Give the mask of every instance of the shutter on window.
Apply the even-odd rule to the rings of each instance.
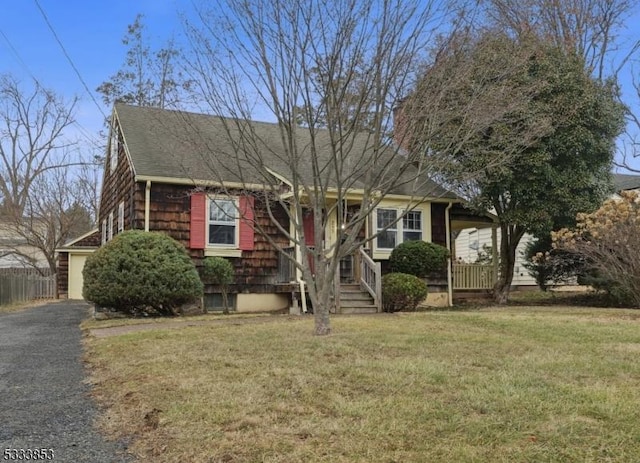
[[[303,212],[303,228],[305,240],[305,244],[308,246],[314,246],[315,242],[314,234],[315,230],[314,218],[314,214],[312,210],[308,210]]]
[[[191,195],[191,210],[190,233],[190,248],[195,249],[205,249],[206,225],[206,197],[204,193],[196,193]]]
[[[254,235],[255,233],[253,225],[255,216],[254,211],[254,197],[250,196],[240,196],[239,201],[240,218],[239,225],[239,248],[242,250],[254,250]]]

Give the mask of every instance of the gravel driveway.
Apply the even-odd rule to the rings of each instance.
[[[78,462],[105,463],[134,461],[125,452],[125,446],[121,443],[108,442],[91,427],[97,410],[88,393],[90,388],[84,384],[85,373],[81,358],[82,352],[79,323],[90,314],[87,304],[63,302],[34,308],[19,312],[0,314],[0,461],[51,461],[49,448],[53,451],[53,461],[74,463]],[[29,453],[27,449],[47,449],[42,455]]]

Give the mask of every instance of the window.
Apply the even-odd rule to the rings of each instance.
[[[113,238],[113,233],[114,227],[113,229],[114,223],[114,215],[112,211],[109,215],[108,220],[108,234],[107,239],[110,240]]]
[[[403,218],[403,241],[417,241],[422,240],[422,230],[421,211],[409,211]]]
[[[378,233],[377,242],[377,247],[384,249],[394,249],[397,243],[397,231],[398,223],[396,222],[397,218],[397,210],[393,209],[377,209],[377,229]],[[388,227],[385,231],[385,227]]]
[[[219,246],[236,247],[238,241],[237,236],[238,226],[236,218],[237,214],[237,206],[234,200],[229,199],[211,198],[209,202],[208,240],[208,245]]]
[[[113,174],[117,166],[118,158],[118,138],[115,123],[112,123],[113,126],[111,131],[110,148],[110,169]]]
[[[220,312],[224,310],[224,306],[223,301],[222,294],[216,293],[211,294],[204,294],[204,305],[207,312]],[[236,310],[237,302],[237,294],[232,293],[227,295],[227,301],[229,310],[234,311]]]
[[[102,222],[102,228],[101,226],[102,235],[101,240],[102,244],[105,244],[107,240],[107,222],[105,218]]]
[[[118,234],[124,230],[124,201],[119,204],[118,211],[118,215],[117,230]]]
[[[396,219],[404,212],[404,209],[376,209],[377,230],[378,234],[376,245],[377,249],[392,249],[402,242],[423,239],[422,228],[422,211],[415,210],[407,212],[400,221]]]

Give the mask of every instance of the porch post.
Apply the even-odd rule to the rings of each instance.
[[[492,288],[496,283],[498,278],[499,264],[499,260],[498,262],[499,257],[497,239],[497,225],[493,223],[492,228],[492,237],[491,235],[492,243],[492,257],[493,275]]]
[[[450,210],[454,204],[451,201],[445,209],[446,242],[446,246],[450,253],[447,263],[447,280],[448,300],[448,304],[450,307],[453,306],[453,293],[452,270],[452,253],[453,251],[451,243],[451,233],[450,214]]]
[[[290,234],[292,238],[290,241],[294,248],[294,257],[296,261],[300,266],[296,265],[295,268],[295,280],[298,284],[301,293],[300,297],[302,305],[302,312],[307,314],[307,309],[305,284],[301,270],[302,260],[300,245],[300,237],[298,234],[298,228],[294,222],[297,220],[297,212],[295,204],[290,204]]]

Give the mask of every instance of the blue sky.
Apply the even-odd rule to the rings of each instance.
[[[76,118],[83,131],[95,134],[102,126],[103,117],[100,110],[109,115],[110,109],[104,106],[100,95],[94,90],[122,65],[126,51],[121,41],[128,24],[132,23],[138,13],[144,13],[150,39],[162,39],[179,32],[180,26],[176,13],[179,1],[173,0],[112,0],[108,1],[50,0],[37,0],[87,86],[99,104],[99,108],[91,98],[51,32],[35,0],[3,0],[0,15],[0,73],[10,73],[27,83],[33,76],[44,86],[68,98],[77,96],[81,99]]]
[[[97,138],[96,134],[102,127],[103,117],[102,113],[109,114],[111,109],[104,106],[99,95],[94,89],[122,66],[126,51],[121,41],[128,24],[132,23],[139,12],[145,15],[144,22],[150,40],[163,41],[172,35],[179,36],[181,27],[176,11],[188,6],[190,2],[183,0],[113,0],[107,1],[73,0],[3,0],[0,15],[0,73],[10,73],[27,83],[33,76],[45,86],[68,98],[77,95],[80,99],[76,118],[78,122],[77,130],[82,134]],[[38,7],[39,3],[98,105],[91,98],[54,37]],[[640,10],[627,22],[628,27],[624,34],[627,43],[640,39]],[[622,77],[624,94],[631,94],[629,79]],[[640,65],[638,65],[636,75],[640,74]]]

